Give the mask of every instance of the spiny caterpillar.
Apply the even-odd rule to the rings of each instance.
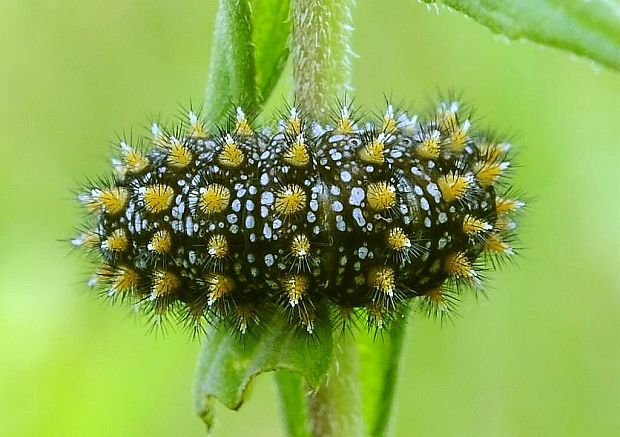
[[[118,157],[113,160],[116,172],[110,180],[89,185],[77,196],[91,214],[82,234],[72,242],[95,254],[102,263],[90,283],[99,284],[112,299],[130,300],[160,321],[171,313],[198,329],[206,323],[219,323],[245,333],[277,310],[284,313],[293,326],[312,334],[320,305],[326,305],[343,320],[364,316],[370,329],[382,329],[411,298],[430,315],[449,316],[464,286],[480,291],[485,258],[495,261],[514,254],[512,243],[516,226],[512,217],[524,206],[502,182],[509,167],[509,144],[483,132],[476,132],[457,102],[442,102],[426,121],[388,105],[385,114],[377,120],[361,121],[347,103],[336,109],[331,123],[320,124],[294,108],[288,108],[273,128],[256,128],[240,107],[231,113],[226,127],[207,132],[204,120],[191,111],[188,120],[168,131],[153,123],[149,150],[121,141]]]

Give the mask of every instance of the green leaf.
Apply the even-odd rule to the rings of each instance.
[[[312,337],[292,329],[290,323],[277,313],[273,319],[267,322],[264,329],[240,339],[235,334],[222,330],[212,329],[207,336],[199,360],[194,392],[195,406],[198,415],[203,418],[209,430],[213,424],[213,400],[217,399],[230,409],[238,409],[244,401],[247,389],[254,377],[262,373],[282,369],[302,375],[309,387],[317,387],[330,366],[332,354],[332,327],[328,316],[318,318]]]
[[[502,34],[511,39],[526,39],[549,46],[556,47],[593,60],[612,69],[620,70],[620,3],[612,0],[424,0],[428,3],[435,3],[439,1],[449,7],[466,14],[496,33]]]
[[[360,371],[364,416],[369,435],[375,437],[386,436],[390,434],[390,421],[402,349],[407,329],[406,317],[407,313],[404,309],[400,316],[401,322],[392,326],[389,333],[385,333],[382,337],[375,336],[371,333],[364,335],[360,333],[357,339],[358,350],[360,357]]]
[[[275,378],[277,385],[281,402],[282,414],[287,432],[288,437],[310,437],[310,425],[308,411],[307,393],[308,389],[303,378],[296,374],[286,371],[275,371]]]
[[[256,66],[258,93],[258,97],[261,104],[266,102],[281,75],[286,63],[289,54],[288,39],[291,29],[289,14],[290,5],[288,0],[251,0],[254,23],[254,40],[256,59]]]

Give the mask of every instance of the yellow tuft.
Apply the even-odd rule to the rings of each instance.
[[[385,294],[390,297],[394,296],[395,288],[395,273],[393,268],[386,266],[382,266],[380,267],[374,267],[370,269],[368,276],[368,284],[375,289]]]
[[[427,304],[430,304],[430,314],[435,316],[440,315],[442,316],[445,315],[451,311],[451,306],[450,302],[447,298],[442,286],[439,286],[428,291],[424,295]]]
[[[283,158],[284,161],[289,164],[296,167],[303,167],[309,164],[310,159],[307,147],[304,141],[303,135],[299,134],[296,139],[288,150],[284,153]]]
[[[199,207],[202,213],[209,215],[222,212],[227,208],[230,198],[230,190],[226,187],[216,183],[207,185],[203,190],[202,188],[199,203]]]
[[[452,172],[438,180],[438,185],[445,201],[449,203],[462,198],[465,194],[471,183],[471,179],[462,175]]]
[[[164,270],[160,269],[156,269],[153,273],[151,286],[153,297],[159,297],[167,295],[173,293],[179,289],[181,285],[181,281],[177,275],[169,271]]]
[[[485,188],[491,186],[503,173],[509,166],[509,162],[503,162],[499,163],[493,162],[479,162],[474,165],[474,169],[476,177],[480,185]]]
[[[493,228],[497,231],[510,231],[516,228],[517,224],[513,221],[504,216],[498,216],[496,220]]]
[[[170,252],[172,245],[172,239],[170,233],[163,229],[156,232],[152,237],[147,246],[148,250],[161,254],[165,254]]]
[[[394,131],[397,127],[397,123],[394,117],[394,112],[393,107],[392,105],[388,105],[388,107],[384,116],[382,130],[382,132],[386,133],[390,133]]]
[[[471,263],[464,252],[455,252],[450,254],[445,258],[444,263],[444,271],[449,274],[458,278],[474,279],[477,278],[477,274],[474,269]]]
[[[309,255],[311,246],[309,239],[303,234],[299,234],[294,237],[291,244],[291,252],[295,257],[299,258],[303,258]]]
[[[216,301],[221,299],[233,291],[235,284],[234,280],[227,276],[219,274],[210,274],[205,277],[205,283],[208,294],[208,300],[207,302],[209,306],[212,306]]]
[[[228,243],[225,237],[221,234],[217,234],[210,237],[207,244],[207,252],[211,257],[216,258],[222,258],[228,255],[229,251]]]
[[[283,287],[289,299],[289,304],[293,307],[299,304],[299,300],[303,298],[303,295],[307,292],[309,288],[310,282],[307,276],[303,275],[286,275],[281,281]]]
[[[100,242],[100,238],[98,234],[94,232],[89,232],[87,233],[83,233],[79,236],[71,240],[72,246],[81,246],[89,248],[93,248],[98,246]]]
[[[391,250],[398,251],[404,251],[412,247],[411,241],[410,240],[405,233],[401,227],[395,227],[390,230],[388,234],[387,240],[388,246]]]
[[[235,126],[235,134],[242,136],[250,136],[254,133],[244,113],[240,107],[237,107],[237,118]]]
[[[226,167],[235,168],[240,166],[243,162],[245,158],[244,154],[236,143],[230,135],[227,135],[224,146],[223,146],[222,150],[218,156],[218,162],[222,165]]]
[[[441,286],[432,289],[426,292],[425,294],[432,303],[441,307],[446,305],[445,299],[442,287]]]
[[[162,212],[168,209],[172,202],[174,195],[174,190],[170,186],[163,184],[154,184],[146,187],[143,194],[144,204],[147,211],[154,214]]]
[[[425,137],[416,149],[416,153],[422,158],[427,159],[434,159],[439,157],[441,152],[440,137],[440,133],[437,129],[428,134]]]
[[[121,252],[127,250],[129,243],[126,233],[123,229],[117,229],[110,235],[106,239],[102,244],[103,248],[108,250]]]
[[[235,323],[238,329],[241,334],[246,334],[247,332],[248,326],[250,322],[258,323],[259,319],[256,313],[254,306],[250,304],[238,304],[235,309],[236,320]]]
[[[476,235],[493,229],[493,226],[486,222],[469,214],[466,214],[463,220],[462,228],[464,233],[470,236]]]
[[[96,190],[88,201],[87,203],[92,210],[102,210],[111,215],[117,215],[123,211],[128,199],[128,192],[125,188],[119,187],[115,187],[107,189],[101,190]]]
[[[133,174],[140,173],[146,169],[149,165],[149,159],[145,155],[138,151],[132,148],[123,142],[121,145],[121,149],[125,165],[125,172]]]
[[[484,157],[484,161],[492,163],[496,163],[504,159],[510,148],[510,143],[497,143],[485,141],[477,145],[480,152],[480,156]]]
[[[442,128],[446,129],[457,124],[457,113],[459,108],[459,104],[457,101],[449,102],[442,102],[439,107],[436,116],[437,120]]]
[[[371,303],[366,306],[368,313],[368,320],[369,324],[371,323],[375,325],[376,329],[383,329],[385,321],[384,318],[384,310],[382,306],[377,303]]]
[[[287,123],[286,132],[291,135],[296,136],[301,134],[301,128],[302,124],[297,112],[297,108],[291,108],[290,112],[290,116]]]
[[[514,249],[508,245],[498,233],[494,233],[485,240],[484,248],[488,251],[494,253],[500,253],[508,255],[514,255]]]
[[[369,144],[364,145],[361,149],[359,153],[360,159],[366,162],[378,164],[384,163],[385,144],[384,143],[385,139],[385,135],[382,133],[375,139]]]
[[[274,204],[275,209],[279,214],[290,215],[301,211],[305,208],[307,199],[306,193],[301,186],[294,184],[290,184],[279,189],[276,193],[276,198]]]
[[[467,120],[461,125],[452,125],[452,127],[449,139],[448,149],[452,152],[457,153],[462,152],[467,142],[468,137],[467,135],[470,125],[469,119]]]
[[[191,164],[193,158],[191,150],[187,146],[175,140],[169,148],[169,154],[167,160],[170,166],[178,169],[182,169],[186,167]]]
[[[112,266],[104,263],[100,268],[97,274],[98,277],[103,278],[110,283],[110,294],[129,291],[137,287],[140,278],[138,273],[132,268],[125,266]]]
[[[495,202],[496,211],[498,215],[505,214],[513,213],[521,209],[525,206],[524,202],[514,199],[504,198],[497,196]]]
[[[166,136],[164,132],[161,128],[157,123],[152,123],[151,128],[151,133],[152,133],[155,146],[162,148],[165,148],[166,144]]]
[[[373,209],[379,211],[390,209],[396,205],[396,191],[395,187],[386,182],[370,183],[367,189],[367,198],[369,206]]]
[[[354,128],[353,123],[350,118],[350,112],[349,107],[343,106],[340,111],[340,118],[338,121],[336,129],[339,133],[345,134],[349,134],[354,132]]]
[[[206,137],[207,132],[203,122],[202,122],[194,112],[189,112],[189,119],[192,130],[190,134],[193,137],[202,138]]]

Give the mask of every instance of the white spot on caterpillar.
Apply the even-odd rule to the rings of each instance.
[[[272,192],[266,191],[268,192],[263,192],[261,195],[261,204],[264,205],[269,205],[273,203],[274,201],[274,197]]]
[[[343,182],[350,182],[352,179],[351,173],[345,170],[344,170],[340,172],[340,177]]]
[[[273,266],[273,265],[275,261],[274,256],[271,254],[267,254],[264,258],[265,265],[269,267]]]
[[[441,197],[441,193],[437,185],[436,184],[432,182],[427,185],[427,192],[438,202]]]
[[[365,193],[363,189],[364,188],[357,187],[353,187],[348,201],[350,205],[356,206],[360,206],[365,197]]]
[[[339,201],[336,201],[332,202],[332,210],[335,212],[341,212],[343,209],[343,204]]]
[[[366,223],[362,210],[359,208],[355,208],[353,211],[352,215],[356,222],[360,227],[363,227]]]

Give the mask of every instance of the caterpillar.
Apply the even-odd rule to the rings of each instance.
[[[326,305],[342,318],[365,317],[370,329],[384,329],[401,307],[412,301],[430,314],[443,317],[452,314],[463,288],[482,289],[485,267],[514,255],[515,216],[525,205],[504,182],[510,167],[510,144],[474,127],[474,122],[457,101],[443,101],[424,120],[388,104],[384,115],[367,119],[359,118],[349,102],[339,105],[329,123],[322,124],[291,106],[273,126],[256,127],[240,106],[232,110],[225,125],[207,132],[205,120],[193,112],[170,130],[153,123],[152,138],[137,144],[121,140],[112,177],[85,186],[77,196],[88,211],[88,218],[74,244],[93,254],[99,266],[89,283],[100,287],[113,300],[129,300],[160,321],[172,313],[197,330],[210,323],[221,323],[244,335],[274,311],[284,313],[293,327],[313,334],[319,306]]]

